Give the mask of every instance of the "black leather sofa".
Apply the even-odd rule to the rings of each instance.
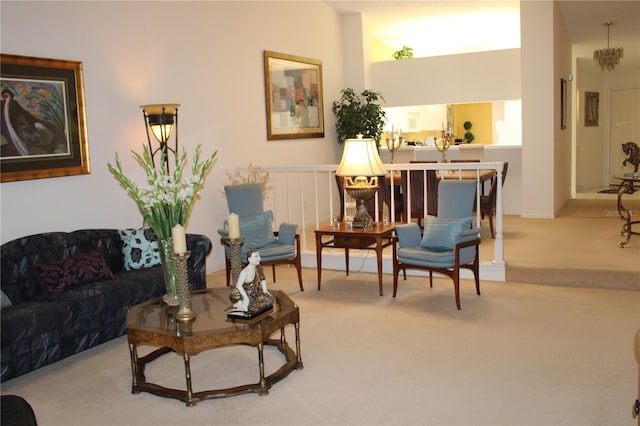
[[[57,232],[37,234],[17,239],[3,244],[0,249],[1,273],[1,286],[3,301],[8,298],[11,305],[0,310],[1,334],[1,382],[8,380],[125,334],[127,308],[166,293],[161,266],[153,266],[145,269],[125,270],[123,256],[123,244],[119,231],[114,229],[89,229],[70,232]],[[55,263],[63,259],[72,261],[98,249],[102,252],[103,264],[110,270],[103,272],[110,276],[105,278],[99,275],[95,281],[52,293],[42,286],[41,265]],[[211,250],[211,240],[203,235],[187,234],[187,248],[192,252],[188,260],[189,279],[192,289],[206,289],[206,274],[205,259]],[[86,276],[90,279],[96,268],[92,266]]]

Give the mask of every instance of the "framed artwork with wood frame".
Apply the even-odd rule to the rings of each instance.
[[[0,84],[2,110],[0,149],[0,159],[1,181],[6,182],[86,174],[90,173],[86,124],[82,63],[77,61],[51,59],[2,54],[0,59],[2,64]]]
[[[599,92],[585,92],[585,116],[584,123],[585,127],[598,127],[599,123]]]
[[[322,92],[322,62],[318,60],[268,51],[264,51],[264,62],[267,132],[267,140],[310,138],[324,137],[323,97]]]
[[[561,98],[560,103],[561,101],[560,109],[561,107],[561,128],[562,130],[566,129],[567,123],[567,82],[563,77],[561,80],[561,86],[560,84],[561,89],[560,94]]]

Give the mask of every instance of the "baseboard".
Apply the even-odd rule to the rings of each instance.
[[[377,273],[377,262],[375,252],[368,250],[362,250],[354,249],[350,251],[350,257],[349,268],[350,272],[360,272]],[[501,264],[481,261],[480,266],[480,279],[490,281],[504,282],[506,275],[506,264]],[[343,250],[337,250],[333,254],[330,250],[324,249],[322,256],[322,270],[345,270],[345,257]],[[303,253],[302,258],[302,266],[308,268],[317,268],[316,255],[309,253]],[[383,255],[382,264],[383,274],[393,274],[393,268],[391,256]],[[461,279],[473,279],[471,271],[467,270],[461,270]],[[416,270],[408,270],[407,274],[420,276],[425,274],[425,272]]]

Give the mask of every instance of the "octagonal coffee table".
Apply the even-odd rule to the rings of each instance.
[[[127,333],[131,359],[132,379],[132,393],[148,392],[159,396],[177,399],[192,407],[201,400],[228,397],[248,393],[258,393],[265,396],[272,385],[285,377],[294,369],[303,369],[300,349],[299,308],[284,292],[276,290],[270,291],[274,298],[274,305],[272,309],[251,320],[235,320],[227,318],[226,310],[231,304],[229,298],[230,288],[220,288],[192,292],[192,308],[197,315],[193,322],[184,324],[175,320],[176,308],[169,307],[158,298],[130,308],[127,317]],[[204,351],[233,345],[248,345],[258,347],[259,383],[236,386],[231,388],[193,392],[192,387],[192,373],[189,358]],[[145,375],[145,366],[161,356],[171,352],[183,357],[184,363],[186,386],[184,390],[164,387],[147,381]],[[275,346],[284,357],[284,364],[272,374],[265,377],[264,358],[264,345]],[[286,340],[285,329],[286,325],[293,325],[295,329],[295,353]],[[144,356],[138,357],[138,345],[151,345],[159,348]],[[277,340],[270,337],[279,330],[281,334]]]

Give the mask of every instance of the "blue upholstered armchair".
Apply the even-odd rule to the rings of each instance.
[[[302,280],[300,249],[300,236],[296,233],[297,225],[289,223],[281,223],[277,231],[273,232],[273,211],[264,211],[262,184],[251,184],[229,185],[224,188],[230,213],[237,213],[240,219],[240,234],[243,239],[242,254],[241,260],[243,265],[247,265],[247,255],[250,250],[258,250],[262,259],[260,263],[264,266],[272,265],[273,281],[276,282],[275,266],[281,264],[289,264],[296,267],[301,291],[304,291]],[[217,231],[221,237],[221,243],[225,246],[226,280],[227,286],[230,286],[231,268],[231,256],[230,249],[226,241],[228,236],[226,227]]]
[[[445,180],[440,181],[438,189],[438,216],[425,216],[424,232],[422,234],[418,224],[412,223],[395,226],[396,240],[393,245],[393,272],[394,276],[393,297],[396,297],[399,271],[402,270],[406,281],[406,269],[416,269],[428,271],[430,286],[433,286],[432,274],[436,272],[450,276],[453,280],[457,310],[461,309],[459,290],[459,272],[461,268],[470,269],[474,275],[477,295],[480,295],[479,276],[479,258],[480,230],[475,225],[472,215],[475,199],[476,181],[466,180]]]

